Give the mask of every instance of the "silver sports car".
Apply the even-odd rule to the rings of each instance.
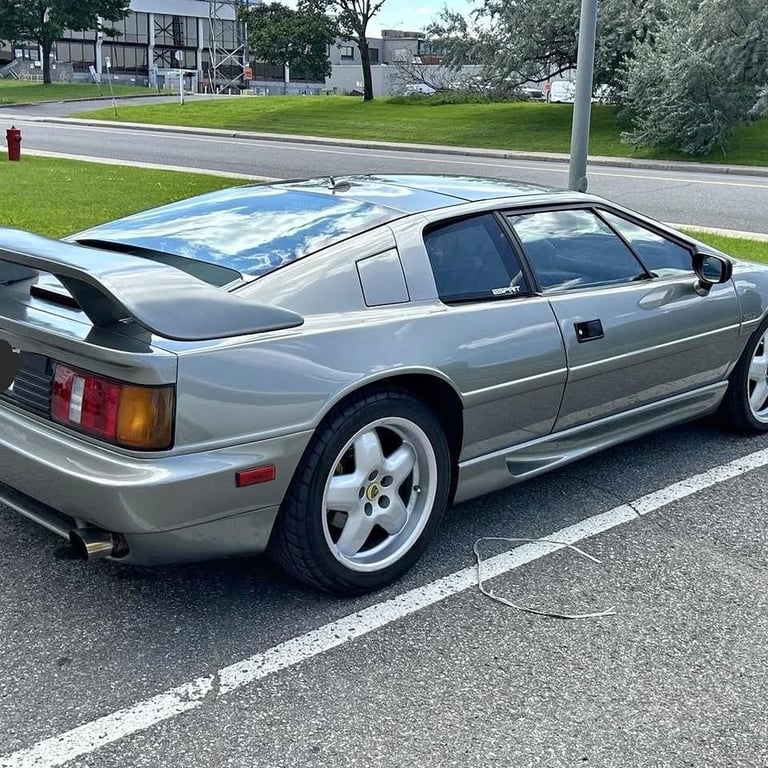
[[[768,268],[731,259],[670,228],[594,196],[489,179],[403,175],[314,179],[228,189],[140,213],[58,241],[18,231],[0,229],[0,502],[69,540],[84,557],[148,564],[269,552],[292,575],[324,590],[350,594],[381,587],[407,570],[426,548],[448,504],[499,489],[646,432],[715,412],[734,430],[768,431]]]

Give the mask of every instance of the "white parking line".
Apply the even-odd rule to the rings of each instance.
[[[206,698],[218,698],[279,671],[289,668],[459,593],[477,584],[476,568],[472,566],[299,636],[219,670],[216,674],[200,677],[127,708],[122,709],[13,753],[0,757],[0,768],[47,768],[63,764],[201,706]],[[563,548],[617,527],[693,494],[768,464],[768,449],[763,449],[668,486],[545,536],[562,544],[538,542],[524,545],[484,561],[483,569],[486,580],[520,567]]]

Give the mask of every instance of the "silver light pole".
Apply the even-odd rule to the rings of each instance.
[[[587,190],[588,180],[586,175],[594,65],[597,11],[597,0],[582,0],[578,41],[576,89],[572,125],[569,174],[569,189],[582,192]]]

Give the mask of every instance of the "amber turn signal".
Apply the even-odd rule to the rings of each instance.
[[[118,413],[116,436],[117,443],[126,447],[148,450],[168,448],[172,441],[174,393],[172,387],[150,388],[136,387],[124,385],[121,392]]]

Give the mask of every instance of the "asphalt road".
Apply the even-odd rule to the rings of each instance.
[[[768,603],[767,464],[705,487],[688,478],[768,447],[768,437],[736,438],[707,423],[695,423],[632,442],[543,477],[452,509],[434,545],[409,575],[381,593],[354,600],[330,598],[299,587],[261,558],[151,569],[72,561],[58,539],[0,507],[0,768],[64,764],[104,768],[131,766],[362,766],[667,766],[768,768]],[[590,611],[615,606],[616,616],[569,621],[534,616],[493,602],[472,586],[350,639],[342,633],[316,653],[227,691],[221,671],[262,652],[288,658],[279,645],[294,638],[305,648],[321,627],[344,617],[355,627],[387,600],[409,595],[473,564],[472,545],[481,536],[543,537],[681,481],[699,491],[677,499],[665,489],[658,509],[579,543],[603,563],[594,564],[565,549],[500,575],[490,583],[499,595],[547,610]],[[143,133],[86,133],[62,129],[57,151],[76,137],[82,153],[104,152],[127,141],[144,160],[154,151]],[[237,170],[265,174],[283,150],[276,144],[241,142],[235,148],[251,158]],[[722,226],[721,220],[697,220],[689,199],[707,187],[694,180],[678,214],[665,213],[662,218]],[[188,691],[170,703],[157,695],[209,675],[213,683],[201,698]],[[165,162],[186,164],[191,148],[206,148],[211,167],[231,159],[200,141]],[[647,192],[643,211],[682,182],[657,182],[659,192]],[[725,200],[739,187],[710,187]],[[35,141],[35,128],[25,126],[25,147]],[[329,162],[323,151],[313,163]]]
[[[572,621],[541,618],[495,603],[471,588],[229,693],[214,687],[193,711],[164,720],[95,750],[89,739],[110,729],[98,725],[74,740],[85,750],[77,766],[478,766],[768,766],[768,547],[764,491],[768,468],[759,468],[686,497],[580,544],[603,563],[595,565],[564,549],[494,579],[492,588],[518,602],[552,610],[591,611],[615,606],[616,616]],[[455,508],[431,550],[413,572],[385,592],[355,600],[330,599],[297,586],[260,559],[149,569],[65,560],[57,539],[6,510],[0,510],[0,616],[3,636],[0,646],[0,766],[55,765],[56,761],[25,762],[16,752],[177,686],[473,564],[471,545],[480,536],[541,537],[695,474],[768,446],[768,438],[736,439],[704,423],[678,428],[617,448],[548,476]]]
[[[563,163],[470,157],[441,153],[421,153],[297,142],[158,132],[150,128],[135,130],[115,127],[33,122],[30,117],[50,117],[58,113],[88,108],[87,104],[4,109],[0,113],[0,127],[13,122],[23,130],[23,148],[65,153],[86,157],[98,157],[280,178],[297,178],[315,175],[357,173],[451,173],[520,179],[560,187],[568,186],[568,167]],[[663,221],[764,233],[768,232],[768,177],[693,171],[663,171],[592,165],[588,170],[591,190]]]

